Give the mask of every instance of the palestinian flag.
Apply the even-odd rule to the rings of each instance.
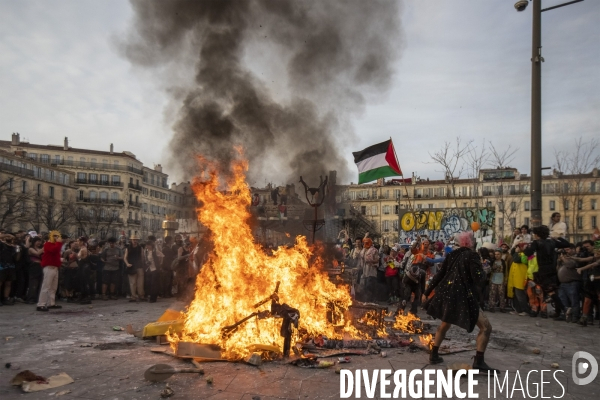
[[[359,174],[359,179],[358,183],[360,184],[376,180],[383,177],[398,176],[402,176],[401,170],[398,164],[392,141],[391,139],[384,142],[373,145],[361,151],[353,152],[354,160],[357,165]]]

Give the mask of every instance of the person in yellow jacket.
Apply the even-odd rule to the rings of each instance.
[[[511,299],[515,311],[512,311],[511,314],[517,314],[523,316],[529,315],[528,296],[526,290],[528,263],[523,263],[521,258],[525,256],[522,250],[527,244],[523,243],[514,248],[511,257],[512,263],[510,267],[507,284],[507,297]]]

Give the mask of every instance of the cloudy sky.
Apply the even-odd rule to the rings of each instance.
[[[529,174],[530,153],[531,6],[524,12],[516,13],[511,1],[434,0],[426,1],[404,1],[401,11],[403,39],[397,45],[403,49],[395,67],[395,76],[389,90],[374,98],[363,113],[352,118],[356,139],[340,138],[338,145],[345,150],[349,169],[354,168],[351,153],[392,136],[405,176],[415,172],[422,177],[441,178],[439,168],[430,163],[430,154],[458,136],[479,143],[485,138],[501,148],[510,145],[518,149],[512,165]],[[133,14],[130,4],[123,0],[34,1],[24,0],[1,0],[0,8],[0,137],[8,141],[12,132],[18,132],[32,143],[60,144],[67,135],[71,146],[108,150],[111,141],[116,150],[132,150],[145,164],[168,163],[172,156],[167,149],[171,136],[171,121],[164,115],[169,102],[163,86],[152,73],[133,66],[118,53],[118,43],[129,29]],[[600,1],[586,1],[543,13],[542,33],[543,55],[543,166],[554,165],[554,150],[570,150],[575,138],[591,139],[600,133],[599,109],[600,103]],[[548,7],[562,2],[555,0],[543,0],[543,6]],[[181,173],[172,171],[172,181],[184,178]]]

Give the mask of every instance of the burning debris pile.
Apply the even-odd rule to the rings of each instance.
[[[400,316],[393,319],[393,326],[386,327],[385,322],[390,319],[387,309],[376,305],[352,304],[349,287],[343,284],[336,284],[331,281],[324,267],[324,262],[316,247],[309,247],[304,237],[298,235],[294,247],[281,247],[269,255],[255,242],[248,222],[251,197],[245,178],[248,165],[243,159],[234,161],[231,168],[234,173],[224,182],[220,182],[217,164],[201,159],[205,172],[204,179],[197,179],[192,187],[202,207],[198,211],[200,222],[210,230],[214,243],[214,249],[197,277],[194,299],[185,313],[182,330],[169,333],[169,340],[175,348],[180,341],[220,346],[222,358],[233,360],[247,359],[258,349],[269,349],[262,354],[269,358],[278,353],[287,356],[291,350],[301,356],[318,348],[323,349],[365,348],[368,353],[375,348],[400,346],[410,344],[413,340],[394,335],[396,330],[417,334],[424,332],[424,326],[416,317]]]

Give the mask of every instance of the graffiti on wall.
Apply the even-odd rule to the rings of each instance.
[[[431,240],[438,241],[445,241],[450,238],[456,233],[469,230],[472,222],[479,222],[482,231],[493,229],[495,222],[495,210],[491,208],[450,208],[446,209],[431,209],[411,211],[407,210],[401,210],[400,217],[400,240],[407,242],[415,240],[418,235],[427,235]]]

